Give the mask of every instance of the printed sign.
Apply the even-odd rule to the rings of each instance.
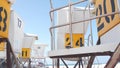
[[[8,31],[10,19],[10,3],[6,0],[0,0],[0,37],[8,38]]]
[[[1,42],[0,45],[0,51],[4,51],[5,47],[5,42]]]
[[[107,32],[118,24],[120,23],[120,19],[119,14],[114,15],[108,16],[107,16],[99,18],[95,21],[97,21],[97,25],[98,35],[99,37],[106,33]],[[95,6],[96,8],[96,16],[98,16],[102,15],[107,14],[118,11],[119,9],[118,10],[118,5],[117,0],[96,0]]]
[[[73,48],[81,47],[84,46],[84,35],[82,34],[72,34],[73,42],[72,41],[73,45],[72,43]],[[67,49],[70,45],[71,44],[70,39],[70,34],[67,33],[65,36],[65,46]]]
[[[25,59],[30,58],[30,48],[22,48],[22,58],[24,58]]]

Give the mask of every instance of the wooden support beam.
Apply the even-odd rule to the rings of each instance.
[[[11,55],[10,43],[8,41],[6,47],[8,48],[6,49],[7,51],[6,55],[7,53],[7,68],[12,68]]]
[[[80,58],[80,61],[82,68],[84,68],[83,61],[82,63],[82,58]]]
[[[80,68],[80,61],[79,63],[78,66],[79,64],[78,68]]]
[[[79,59],[73,68],[76,68],[79,63],[79,67],[77,68],[80,68],[80,61]]]
[[[57,60],[57,68],[60,68],[60,62],[58,57]]]
[[[87,68],[92,68],[92,65],[94,61],[95,57],[96,56],[91,56],[88,62]]]
[[[116,64],[119,62],[120,58],[120,44],[119,44],[112,56],[110,58],[105,67],[106,68],[115,68]]]
[[[68,66],[62,58],[61,59],[62,61],[66,67],[66,68],[70,68]]]

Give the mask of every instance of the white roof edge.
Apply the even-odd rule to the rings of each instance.
[[[24,33],[25,36],[30,37],[35,37],[36,39],[37,41],[38,39],[38,35],[34,34],[26,33]]]

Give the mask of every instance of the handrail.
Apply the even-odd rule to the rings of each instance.
[[[51,21],[52,19],[51,13],[58,10],[68,7],[69,7],[69,4],[65,6],[53,9],[52,3],[51,0],[50,0],[50,4],[52,9],[51,10],[49,13]],[[81,0],[83,1],[74,2],[76,3],[71,3],[71,5],[70,6],[78,4],[89,0]]]
[[[109,16],[115,14],[120,14],[120,11],[115,11],[117,12],[113,12],[111,13],[98,16],[96,16],[86,19],[75,22],[72,22],[71,24],[75,24],[80,23],[91,20],[100,18],[101,17]],[[68,24],[57,25],[49,28],[51,34],[51,31],[52,29],[57,28],[64,26],[71,25],[69,24],[71,23],[66,23]]]
[[[53,12],[64,8],[69,7],[69,5],[65,5],[67,6],[60,7],[52,10],[49,12]],[[84,2],[89,0],[81,0],[83,1],[75,2],[76,3],[71,3],[70,7],[71,6],[74,5]]]

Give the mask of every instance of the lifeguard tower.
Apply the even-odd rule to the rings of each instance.
[[[29,61],[30,63],[31,56],[30,58],[31,54],[31,46],[33,46],[35,42],[36,39],[37,41],[38,37],[38,36],[34,34],[32,34],[24,33],[23,28],[24,28],[24,24],[22,20],[22,18],[20,18],[18,14],[13,10],[9,10],[11,9],[11,5],[13,4],[15,0],[1,0],[0,3],[0,68],[23,68],[24,64],[22,64],[23,61],[26,60],[24,61]]]
[[[21,45],[21,42],[18,42],[19,44],[13,42],[15,41],[16,40],[16,41],[20,38],[16,39],[14,33],[12,36],[12,37],[11,39],[11,34],[16,32],[14,32],[14,31],[18,30],[18,31],[22,32],[19,30],[21,30],[23,29],[19,29],[17,28],[16,30],[13,28],[16,28],[16,24],[19,22],[15,23],[13,22],[16,22],[16,18],[15,16],[14,18],[13,11],[9,10],[11,9],[11,5],[13,4],[15,0],[1,0],[0,3],[0,47],[1,45],[0,50],[0,57],[1,55],[0,59],[0,63],[1,61],[0,66],[2,68],[7,68],[5,67],[10,68],[14,67],[12,68],[16,67],[20,68],[21,66],[20,62],[18,60],[16,55],[20,53],[20,51],[19,51],[21,47],[16,49],[17,48],[13,48],[14,45],[19,46],[20,43]],[[15,20],[13,20],[14,19],[15,17]],[[21,37],[22,39],[22,34]],[[12,14],[13,16],[11,16]],[[12,59],[12,63],[11,61]],[[12,21],[11,20],[12,18]],[[13,25],[15,26],[12,26]],[[22,25],[21,26],[22,28]],[[10,31],[12,32],[9,32]]]
[[[114,68],[119,61],[120,59],[120,41],[119,37],[120,31],[119,32],[120,26],[120,19],[119,14],[120,6],[120,1],[118,0],[78,0],[78,2],[75,2],[71,0],[69,0],[68,5],[60,7],[61,8],[54,8],[53,4],[54,4],[52,0],[50,0],[51,9],[50,14],[51,21],[52,23],[50,28],[51,40],[51,51],[49,51],[48,55],[53,61],[53,68],[55,67],[59,68],[60,66],[60,60],[63,62],[66,67],[66,68],[70,68],[69,67],[65,62],[65,60],[76,61],[76,63],[74,66],[74,68],[78,65],[79,68],[81,67],[84,68],[92,68],[93,63],[96,56],[110,56],[110,57],[104,68]],[[94,36],[92,32],[93,28],[92,30],[93,27],[97,27],[98,39],[98,40],[96,43],[96,45],[93,45],[93,35]],[[87,45],[85,41],[86,37],[85,38],[88,29],[86,28],[90,27],[90,33],[87,38]],[[86,6],[82,7],[78,6],[77,4],[79,4],[83,3],[84,2],[88,3]],[[98,25],[96,26],[92,26],[92,23],[96,23]],[[89,41],[92,41],[91,44],[91,46],[88,45]],[[92,22],[92,20],[96,20],[96,22]],[[56,22],[56,15],[57,17],[57,25]],[[57,15],[54,14],[57,12]],[[86,62],[85,64],[82,62]],[[75,6],[77,5],[77,7]]]
[[[45,44],[33,44],[35,45],[31,46],[31,57],[32,61],[31,59],[31,64],[36,63],[35,67],[36,65],[36,68],[39,67],[37,68],[41,67],[45,67],[44,68],[46,67],[46,59],[47,57],[45,55],[45,48],[49,45]]]

